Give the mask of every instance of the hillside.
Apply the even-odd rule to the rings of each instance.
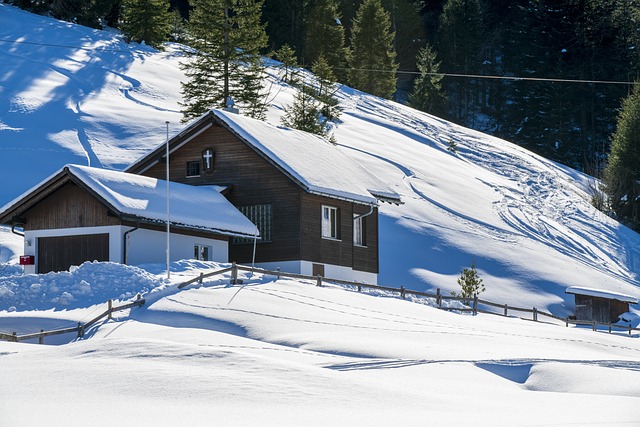
[[[640,240],[636,234],[593,209],[588,201],[589,178],[565,167],[543,159],[508,142],[471,131],[392,102],[376,98],[343,86],[338,93],[343,113],[334,133],[340,148],[392,186],[406,202],[400,206],[382,204],[380,222],[380,284],[418,289],[456,290],[460,270],[475,261],[487,287],[486,298],[515,305],[534,306],[565,316],[573,311],[572,297],[564,294],[566,286],[588,286],[639,296]],[[163,53],[136,44],[125,45],[116,33],[94,30],[30,14],[0,3],[0,61],[8,71],[0,75],[0,204],[5,204],[65,164],[72,163],[121,169],[165,139],[165,121],[170,121],[170,133],[180,132],[180,47],[170,44]],[[273,97],[267,119],[277,125],[285,107],[293,101],[294,89],[279,81],[277,64],[272,65],[267,83]],[[457,144],[457,153],[447,150],[450,140]]]

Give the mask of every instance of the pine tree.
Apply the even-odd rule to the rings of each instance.
[[[389,13],[384,10],[379,0],[365,0],[358,10],[352,26],[351,45],[349,52],[349,83],[356,88],[374,95],[389,99],[396,89],[396,75],[397,65],[393,48],[394,33],[390,29],[391,24]]]
[[[442,85],[443,74],[438,74],[441,62],[436,62],[436,54],[428,44],[424,47],[420,49],[417,58],[417,67],[420,74],[414,82],[413,90],[409,97],[409,104],[414,108],[433,114],[440,114],[444,112],[444,106],[446,102],[446,98],[443,92]]]
[[[612,210],[620,220],[636,230],[640,230],[640,215],[639,211],[640,199],[640,92],[636,83],[633,93],[624,99],[617,121],[616,130],[613,136],[611,149],[604,175],[605,190],[608,196]]]
[[[314,89],[306,85],[302,86],[295,96],[293,104],[285,109],[285,113],[281,120],[282,124],[288,127],[324,136],[325,132],[324,124],[321,119],[320,103],[316,100]]]
[[[146,44],[156,48],[160,46],[162,42],[166,41],[169,35],[172,16],[169,10],[169,2],[166,0],[124,0],[122,4],[122,20],[121,29],[125,36],[127,42],[133,41],[139,43],[143,42]]]
[[[340,20],[340,16],[337,5],[336,0],[318,0],[308,15],[305,33],[305,39],[304,56],[307,64],[312,64],[317,61],[320,56],[324,56],[331,67],[334,73],[341,78],[344,74],[346,51],[344,47],[344,29]]]
[[[464,298],[471,298],[486,290],[483,284],[483,279],[479,277],[476,268],[475,261],[472,261],[470,268],[464,268],[461,273],[461,275],[456,282],[461,286],[461,296]]]
[[[336,83],[336,78],[326,59],[321,55],[312,67],[312,71],[316,77],[318,84],[317,90],[315,92],[315,97],[321,104],[320,109],[323,116],[329,121],[334,121],[339,118],[340,112],[338,102],[334,95],[336,91],[335,87]]]
[[[188,27],[188,44],[191,48],[192,59],[181,64],[189,81],[182,83],[184,121],[197,117],[214,107],[223,107],[230,96],[243,113],[256,118],[264,118],[266,108],[262,88],[262,80],[264,69],[260,52],[266,45],[265,25],[261,23],[261,12],[262,0],[193,0]]]
[[[275,58],[282,63],[281,67],[284,71],[284,76],[283,81],[290,83],[294,83],[293,69],[298,66],[298,62],[295,53],[295,51],[286,43],[278,49],[275,53]]]

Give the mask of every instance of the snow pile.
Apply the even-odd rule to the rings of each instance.
[[[86,262],[78,267],[72,267],[68,272],[53,272],[42,275],[33,274],[27,275],[17,275],[15,270],[6,275],[0,267],[0,311],[66,309],[85,307],[105,302],[110,299],[126,300],[133,297],[140,293],[147,293],[158,285],[158,278],[142,269],[135,267],[112,263]]]

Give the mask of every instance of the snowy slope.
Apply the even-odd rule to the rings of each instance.
[[[487,315],[469,316],[441,311],[430,306],[389,297],[363,294],[336,287],[244,274],[245,286],[229,286],[229,275],[181,290],[159,278],[157,289],[146,294],[146,305],[89,330],[85,338],[64,346],[0,342],[0,378],[11,387],[0,387],[0,410],[3,426],[67,425],[74,426],[140,425],[145,426],[193,425],[268,426],[427,426],[514,426],[637,425],[640,400],[640,345],[638,338]],[[52,312],[17,312],[0,315],[0,330],[9,331],[74,325],[74,321],[85,321],[105,309],[105,304],[84,309]],[[176,282],[195,275],[192,264],[174,264]],[[116,281],[131,273],[114,265],[104,270]],[[44,341],[54,345],[61,338],[47,337]]]
[[[462,128],[395,103],[342,87],[338,94],[343,111],[334,133],[341,150],[354,158],[403,197],[404,206],[382,205],[380,223],[380,284],[418,289],[456,290],[460,270],[475,261],[488,289],[484,297],[498,302],[542,308],[562,316],[573,312],[573,297],[564,293],[566,286],[590,287],[640,297],[638,278],[640,243],[637,235],[593,209],[588,202],[587,177],[539,157],[505,141]],[[121,169],[165,140],[165,120],[170,121],[170,134],[180,132],[180,54],[177,46],[171,45],[162,53],[143,46],[123,44],[116,33],[93,30],[32,15],[0,3],[0,62],[7,71],[0,75],[0,181],[0,206],[69,162]],[[273,99],[267,119],[277,125],[285,107],[292,102],[295,91],[277,79],[278,69],[270,68],[270,84]],[[446,151],[451,140],[457,144],[457,153]]]

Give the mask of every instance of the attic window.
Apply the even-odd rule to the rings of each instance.
[[[186,164],[186,177],[199,177],[200,175],[200,161],[188,161]]]

